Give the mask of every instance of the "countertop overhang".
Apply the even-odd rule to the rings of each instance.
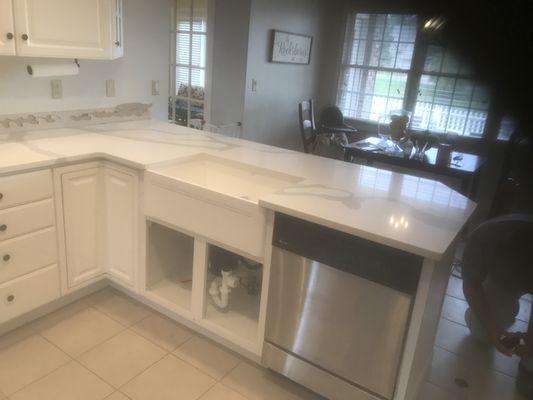
[[[161,163],[201,154],[207,154],[303,178],[293,185],[259,198],[259,206],[298,217],[434,260],[440,260],[475,210],[476,204],[464,196],[438,181],[330,159],[248,141],[200,131],[156,120],[137,120],[137,121],[91,125],[86,127],[40,130],[0,135],[0,176],[25,171],[97,159],[103,159],[140,170],[150,170]]]

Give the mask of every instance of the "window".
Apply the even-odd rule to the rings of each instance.
[[[415,15],[355,13],[349,16],[346,28],[337,99],[337,104],[346,117],[359,120],[376,121],[383,120],[395,112],[405,110],[412,112],[410,123],[411,129],[476,137],[483,136],[489,108],[489,94],[486,88],[478,83],[466,64],[457,59],[451,49],[445,46],[431,43],[427,36],[419,33],[419,22]]]
[[[377,121],[381,116],[389,113],[394,110],[402,109],[404,100],[408,74],[411,67],[417,28],[416,16],[410,15],[375,14],[359,14],[351,15],[347,24],[345,45],[344,49],[338,105],[345,115],[352,118]]]
[[[206,98],[207,39],[207,0],[176,0],[172,37],[174,44],[171,57],[174,61],[171,66],[172,76],[172,84],[169,108],[169,119],[177,124],[201,128],[205,120]]]
[[[488,112],[489,96],[486,88],[478,84],[472,77],[467,65],[460,63],[451,51],[442,46],[430,45],[428,47],[417,93],[417,97],[411,122],[411,128],[439,132],[482,137]]]

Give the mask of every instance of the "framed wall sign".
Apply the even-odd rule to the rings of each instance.
[[[270,60],[271,62],[282,63],[309,64],[310,60],[313,37],[311,36],[297,34],[276,30],[272,30],[272,48]]]

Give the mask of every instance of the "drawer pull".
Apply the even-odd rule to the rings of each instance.
[[[7,230],[7,225],[5,224],[1,224],[0,227],[0,232],[3,232]]]
[[[15,299],[15,295],[11,294],[12,295],[8,295],[6,299],[8,301],[6,302],[12,303]]]
[[[0,200],[2,200],[4,196],[3,193],[0,192]]]
[[[5,254],[3,257],[3,261],[6,262],[8,262],[11,258],[10,254]]]

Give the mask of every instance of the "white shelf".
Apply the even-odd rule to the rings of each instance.
[[[183,309],[190,310],[192,287],[192,282],[181,283],[167,279],[163,279],[147,288],[147,291],[151,293],[155,296],[164,300]]]
[[[146,271],[146,291],[166,305],[175,308],[191,311],[194,242],[194,238],[190,236],[154,222],[149,225],[148,234],[148,253]]]

